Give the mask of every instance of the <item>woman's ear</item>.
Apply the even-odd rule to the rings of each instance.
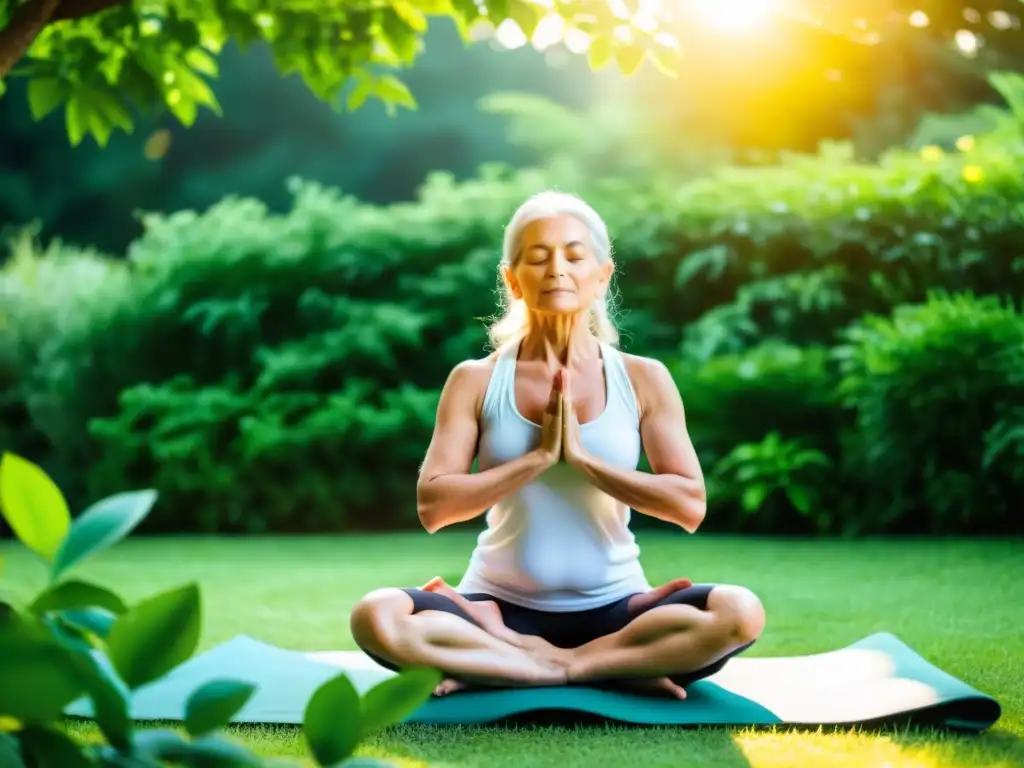
[[[512,268],[506,266],[503,270],[503,276],[507,287],[513,299],[519,300],[522,299],[522,293],[519,285],[516,279]]]

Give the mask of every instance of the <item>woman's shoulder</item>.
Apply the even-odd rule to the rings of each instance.
[[[657,405],[664,399],[667,394],[677,391],[674,378],[665,363],[656,358],[620,352],[623,361],[634,390],[642,414],[649,411],[657,409]]]
[[[493,353],[485,357],[466,359],[456,364],[452,369],[448,378],[448,387],[457,388],[462,391],[479,392],[486,388],[494,369],[497,359],[497,354]]]
[[[672,381],[672,377],[667,367],[661,360],[652,357],[637,355],[619,351],[628,372],[635,385],[644,386],[644,385],[657,386],[664,384],[665,380]]]

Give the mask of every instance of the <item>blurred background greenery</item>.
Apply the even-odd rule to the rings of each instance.
[[[225,46],[210,84],[222,114],[200,109],[189,126],[178,115],[141,113],[105,143],[70,141],[64,114],[33,118],[29,81],[9,77],[0,108],[0,445],[38,462],[58,481],[75,508],[121,489],[154,487],[162,499],[145,525],[150,532],[255,533],[399,529],[416,525],[414,486],[443,380],[458,360],[485,355],[485,319],[495,313],[502,227],[524,197],[551,186],[581,194],[608,220],[619,262],[617,292],[624,350],[665,360],[678,381],[712,497],[705,530],[792,535],[1021,533],[1024,459],[1024,36],[1012,3],[868,2],[887,21],[858,37],[758,11],[762,3],[720,1],[684,30],[678,77],[645,63],[633,74],[594,68],[580,39],[541,25],[529,42],[518,27],[503,24],[466,43],[450,22],[432,22],[421,53],[403,77],[417,106],[396,111],[375,100],[354,111],[336,110],[296,75],[283,75],[268,45]]]

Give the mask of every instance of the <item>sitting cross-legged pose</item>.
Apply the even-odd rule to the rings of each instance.
[[[444,386],[417,489],[419,518],[428,533],[486,514],[486,523],[459,584],[452,586],[437,578],[420,587],[379,587],[353,606],[350,629],[358,646],[388,668],[433,667],[445,674],[437,695],[472,686],[612,685],[653,690],[684,698],[686,685],[715,673],[759,638],[766,620],[760,600],[746,587],[678,580],[654,587],[647,581],[629,522],[633,510],[695,532],[706,514],[706,496],[702,472],[686,427],[683,402],[665,366],[656,360],[623,353],[608,312],[608,290],[613,273],[610,239],[604,222],[590,206],[574,195],[548,191],[528,199],[506,226],[501,270],[508,298],[507,314],[490,329],[496,352],[455,366]],[[637,470],[641,452],[647,457],[652,472]]]

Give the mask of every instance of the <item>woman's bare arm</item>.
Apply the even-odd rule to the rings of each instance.
[[[641,412],[640,428],[644,451],[651,466],[652,473],[614,467],[591,455],[586,456],[579,467],[596,487],[637,511],[678,525],[692,534],[703,520],[706,512],[706,494],[704,478],[695,450],[687,430],[682,399],[668,371],[662,363],[651,359],[632,357],[629,364],[635,381]]]
[[[472,465],[477,450],[480,409],[493,366],[487,361],[466,361],[455,367],[446,382],[440,398],[433,435],[422,466],[417,487],[417,505],[420,522],[428,532],[433,533],[444,527],[475,518],[499,501],[533,480],[557,461],[557,455],[553,457],[539,447],[516,459],[481,472],[471,473]]]

